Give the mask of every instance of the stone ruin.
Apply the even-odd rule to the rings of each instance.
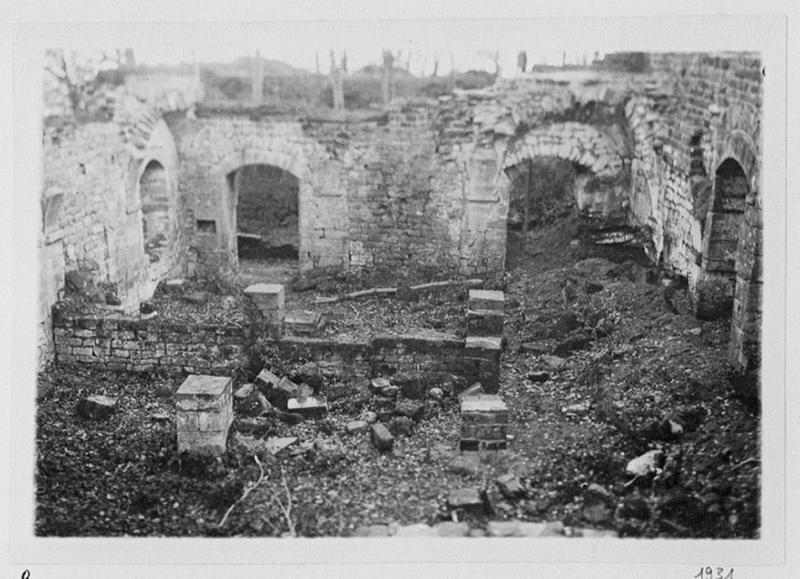
[[[249,243],[264,242],[263,234],[245,223],[260,212],[252,200],[253,179],[274,184],[281,213],[273,225],[291,233],[272,241],[296,257],[303,272],[331,266],[343,270],[449,272],[456,276],[496,274],[504,269],[510,188],[526,160],[557,157],[581,169],[572,196],[582,215],[601,230],[610,224],[635,230],[652,260],[674,275],[685,277],[697,316],[732,316],[729,359],[743,373],[759,369],[762,270],[761,131],[761,64],[757,54],[649,54],[649,72],[627,73],[593,70],[534,73],[478,90],[459,90],[436,99],[395,101],[383,111],[327,118],[249,113],[245,110],[196,106],[203,92],[177,78],[174,86],[159,76],[159,86],[144,92],[138,77],[136,91],[115,97],[110,121],[82,123],[48,120],[44,130],[41,254],[40,362],[111,362],[122,370],[159,363],[155,352],[140,363],[128,362],[138,328],[128,328],[115,345],[88,340],[97,327],[77,328],[53,318],[53,307],[68,290],[89,292],[124,314],[134,313],[162,281],[237,266]],[[474,350],[480,372],[491,372],[491,354]],[[476,311],[470,324],[477,330],[496,322]],[[216,337],[217,346],[237,350],[239,341]],[[187,371],[204,370],[187,362]],[[182,98],[159,98],[177,92]]]

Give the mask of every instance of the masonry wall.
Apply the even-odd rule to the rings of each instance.
[[[179,209],[176,195],[177,155],[171,135],[164,122],[155,121],[144,138],[135,143],[125,137],[125,127],[115,122],[82,124],[62,123],[47,126],[43,136],[43,153],[42,232],[40,237],[41,275],[40,310],[40,360],[45,361],[51,353],[51,307],[63,294],[67,275],[94,289],[99,300],[112,293],[124,308],[134,309],[143,297],[149,297],[157,280],[173,268],[180,256],[180,238],[176,232],[169,240],[169,249],[164,252],[158,263],[151,262],[144,249],[142,209],[139,193],[139,178],[149,160],[156,159],[166,168],[173,201],[171,213],[176,220]]]
[[[87,364],[111,370],[140,371],[156,369],[180,373],[229,373],[245,368],[249,362],[248,356],[255,345],[257,332],[241,327],[166,321],[156,318],[146,319],[115,314],[73,315],[61,313],[54,320],[55,360],[57,364]],[[412,373],[421,372],[429,376],[464,375],[464,340],[446,336],[432,337],[424,335],[380,335],[363,342],[346,342],[329,339],[286,337],[270,343],[282,362],[294,360],[313,360],[342,379],[352,379],[395,372]]]
[[[87,364],[111,370],[141,371],[156,369],[181,373],[229,373],[244,366],[246,362],[247,331],[239,326],[224,326],[170,322],[155,319],[139,319],[128,316],[108,315],[58,315],[54,323],[55,358],[57,364]]]
[[[422,373],[432,377],[448,375],[463,376],[465,371],[464,356],[464,340],[448,336],[434,337],[419,335],[404,335],[400,336],[384,335],[361,342],[345,342],[334,340],[307,338],[284,337],[275,343],[276,351],[282,360],[309,360],[317,362],[321,367],[342,379],[352,379],[398,373]]]
[[[500,271],[504,260],[507,195],[494,194],[494,183],[499,169],[496,162],[490,172],[469,174],[470,165],[463,151],[442,153],[428,105],[404,105],[368,120],[311,120],[302,122],[272,118],[252,120],[241,115],[216,115],[195,120],[181,119],[173,123],[181,158],[181,192],[192,204],[184,227],[200,251],[222,263],[235,263],[235,196],[228,176],[244,164],[270,164],[293,174],[299,181],[299,209],[300,263],[303,268],[338,266],[350,269],[369,268],[397,274],[425,271],[441,275],[450,272]],[[489,195],[479,194],[471,211],[470,191],[477,188],[469,181],[489,180]],[[215,234],[198,231],[197,221],[214,221]]]
[[[748,180],[749,189],[737,253],[730,359],[738,368],[745,369],[758,365],[761,275],[760,270],[761,224],[760,175],[761,157],[761,111],[762,101],[760,59],[754,54],[651,54],[652,73],[662,81],[658,89],[632,96],[625,109],[635,137],[635,146],[632,170],[631,213],[634,223],[647,227],[652,238],[651,256],[676,272],[687,276],[699,314],[711,309],[722,297],[718,289],[722,281],[708,270],[710,220],[715,192],[713,182],[718,167],[727,159],[733,159],[741,166]]]

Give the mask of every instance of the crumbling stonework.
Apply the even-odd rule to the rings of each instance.
[[[161,111],[169,111],[166,122],[145,105],[135,106],[117,94],[113,122],[46,128],[45,135],[42,254],[42,341],[46,352],[50,309],[64,286],[64,273],[79,270],[94,284],[102,284],[130,310],[151,293],[157,281],[182,268],[182,257],[190,251],[207,268],[237,266],[237,170],[247,166],[267,166],[289,172],[297,181],[297,234],[301,269],[335,266],[417,274],[495,274],[504,268],[510,185],[516,167],[531,157],[558,157],[576,164],[575,204],[584,216],[624,222],[644,230],[651,259],[687,279],[698,315],[726,315],[733,309],[731,361],[742,369],[757,366],[761,282],[761,242],[760,153],[761,76],[758,56],[738,54],[651,54],[649,72],[629,74],[585,70],[535,74],[473,91],[458,91],[438,99],[393,103],[382,112],[302,119],[237,110],[191,109],[198,91],[186,78],[168,90],[180,94],[172,99],[151,95],[147,86],[131,85],[131,94],[145,95]],[[733,163],[741,177],[734,194],[724,194],[722,184]]]
[[[65,275],[75,271],[82,284],[95,285],[101,297],[110,292],[128,311],[138,307],[139,302],[151,295],[156,283],[180,263],[181,237],[177,223],[180,206],[177,196],[177,155],[171,133],[164,122],[156,117],[148,117],[144,128],[122,122],[56,125],[47,127],[44,134],[43,228],[40,243],[42,281],[40,322],[43,359],[47,358],[48,336],[52,334],[50,310],[65,290]],[[154,160],[164,169],[165,214],[170,223],[158,261],[152,261],[145,248],[144,220],[140,181],[147,165]],[[131,129],[136,131],[136,135],[124,133]]]

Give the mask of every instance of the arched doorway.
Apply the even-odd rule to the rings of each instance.
[[[581,167],[568,160],[555,157],[537,157],[527,159],[505,170],[510,182],[508,225],[509,229],[526,231],[532,228],[550,223],[571,213],[574,206],[576,184],[585,177]]]
[[[734,158],[727,158],[719,166],[715,174],[713,200],[706,222],[703,249],[703,265],[704,279],[698,300],[697,311],[698,317],[713,318],[730,315],[733,307],[733,300],[736,284],[736,260],[739,241],[749,190],[748,179],[741,165]]]
[[[146,166],[139,180],[139,187],[141,202],[144,251],[152,264],[161,261],[168,246],[171,233],[170,206],[170,195],[169,184],[166,170],[158,161],[152,160]]]
[[[228,174],[227,180],[235,202],[235,215],[236,253],[240,271],[245,273],[249,270],[282,264],[291,268],[297,267],[300,243],[299,214],[299,180],[294,174],[279,167],[261,163],[244,165]]]

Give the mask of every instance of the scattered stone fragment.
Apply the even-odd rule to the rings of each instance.
[[[351,434],[360,432],[365,431],[369,427],[369,423],[365,421],[361,420],[352,421],[347,423],[345,427],[347,432]]]
[[[395,413],[401,416],[405,416],[417,421],[422,417],[425,407],[423,403],[411,401],[406,401],[398,403],[395,409]]]
[[[464,537],[468,536],[470,532],[470,528],[468,524],[463,522],[457,522],[447,521],[436,524],[434,528],[438,536],[443,537]]]
[[[381,423],[374,423],[371,428],[371,439],[374,446],[381,452],[387,452],[392,450],[394,441],[394,438],[385,425]]]
[[[459,399],[462,400],[467,397],[478,395],[486,394],[480,382],[476,382],[466,389],[459,394]]]
[[[160,421],[160,422],[170,420],[172,415],[163,410],[159,410],[150,415],[153,420]]]
[[[275,455],[279,453],[282,450],[297,443],[298,439],[297,437],[269,437],[264,442],[264,447],[270,454]]]
[[[450,471],[456,474],[468,476],[473,475],[478,471],[478,461],[477,456],[472,453],[467,455],[463,454],[456,455],[449,464],[448,467]]]
[[[484,504],[479,491],[476,487],[465,487],[467,488],[456,489],[451,491],[448,496],[447,503],[450,508],[461,508],[469,510],[482,510]]]
[[[565,527],[562,521],[553,521],[546,524],[544,529],[539,536],[546,537],[557,536],[561,536],[565,535]]]
[[[519,531],[521,536],[526,537],[541,537],[547,528],[547,523],[521,522],[519,524]]]
[[[366,422],[370,424],[375,423],[378,419],[378,414],[372,411],[366,411],[361,415],[361,419]]]
[[[590,403],[584,402],[562,407],[561,411],[564,414],[573,415],[577,415],[586,414],[590,409]]]
[[[353,535],[357,537],[386,537],[390,536],[388,525],[378,524],[357,527]]]
[[[519,498],[525,495],[526,491],[518,477],[512,473],[508,473],[499,477],[495,481],[500,491],[506,498],[511,499]]]
[[[605,538],[618,538],[619,534],[615,531],[611,530],[581,529],[580,529],[574,531],[572,536],[576,537],[587,538],[596,538],[600,539]]]
[[[255,379],[255,385],[263,392],[275,387],[282,381],[277,376],[267,369],[262,369],[262,370]]]
[[[664,454],[660,449],[651,450],[636,458],[630,461],[626,467],[626,474],[640,477],[657,472],[663,462]]]
[[[168,291],[177,292],[181,292],[184,288],[186,284],[185,279],[181,278],[173,278],[165,281],[164,286]]]
[[[391,433],[396,436],[410,436],[413,428],[413,420],[406,416],[393,416],[388,423],[388,428]]]
[[[248,383],[243,385],[239,388],[236,391],[233,395],[234,398],[238,400],[243,400],[250,396],[255,387],[253,383]]]
[[[567,362],[565,358],[548,354],[541,357],[542,362],[547,366],[552,369],[557,370],[562,368]]]
[[[440,400],[444,398],[444,392],[441,388],[435,387],[428,392],[428,396],[432,399],[436,400]]]
[[[519,521],[513,520],[515,521],[490,521],[487,525],[487,534],[491,537],[519,537],[523,536],[521,530]]]
[[[700,336],[703,330],[699,327],[695,327],[688,330],[687,329],[687,334],[694,336]]]
[[[373,393],[378,394],[382,393],[385,389],[391,386],[390,380],[382,377],[373,378],[370,383],[370,388]]]
[[[546,372],[542,371],[535,371],[527,374],[527,379],[533,382],[540,383],[547,382],[550,378],[550,374]]]
[[[292,398],[287,401],[287,410],[293,413],[297,413],[305,417],[314,418],[318,418],[324,415],[328,412],[328,406],[325,400],[310,396],[305,398]]]
[[[399,526],[394,536],[400,537],[410,537],[433,536],[437,535],[436,529],[424,524],[415,524],[413,525]]]
[[[109,417],[116,410],[117,399],[112,397],[101,395],[90,395],[79,400],[77,407],[78,414],[84,418],[101,420]]]

